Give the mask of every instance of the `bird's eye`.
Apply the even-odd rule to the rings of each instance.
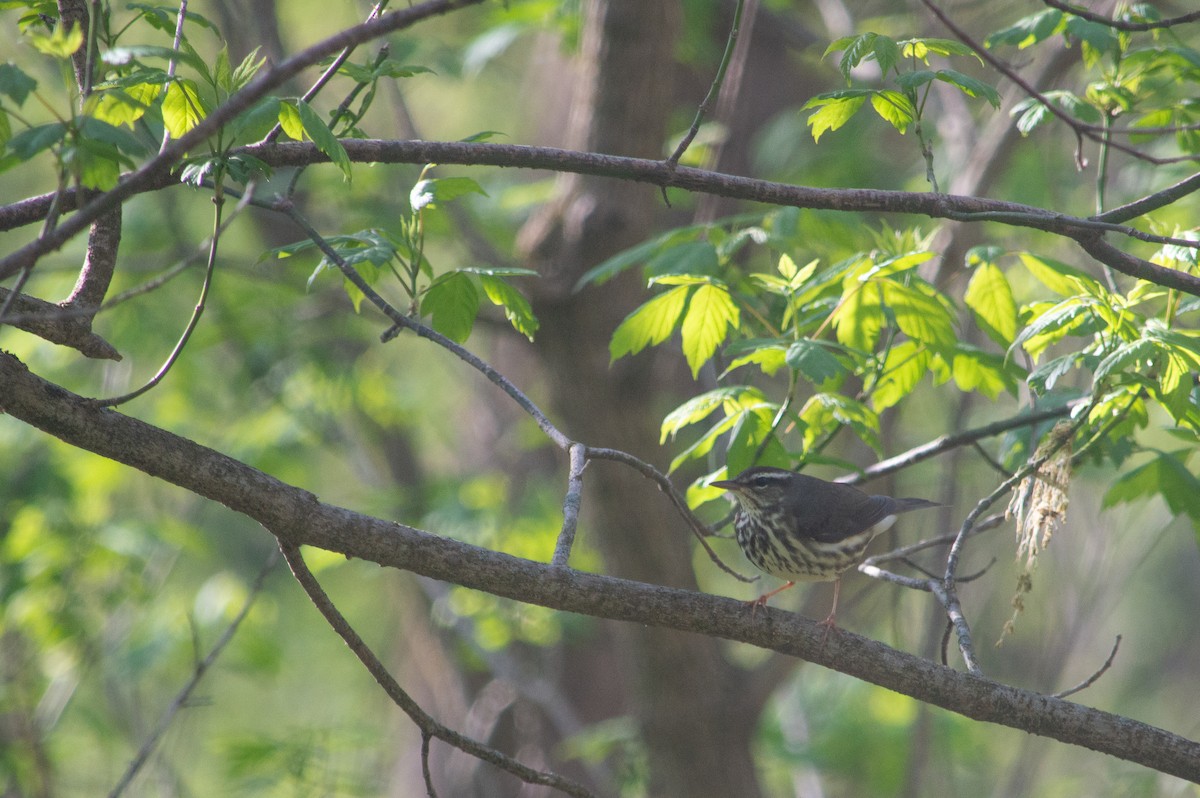
[[[764,476],[759,476],[754,479],[754,486],[761,488],[765,487],[771,482],[768,478]]]

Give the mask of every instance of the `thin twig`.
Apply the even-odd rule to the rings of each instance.
[[[665,163],[671,167],[678,165],[680,159],[697,135],[704,117],[713,101],[717,98],[728,69],[738,37],[743,10],[746,0],[737,0],[731,27],[723,54],[715,76],[707,94],[700,104],[690,128]]]
[[[1084,409],[1075,421],[1069,435],[1065,435],[1054,445],[1048,446],[1044,453],[1031,459],[1019,470],[976,504],[964,520],[947,556],[945,573],[942,581],[934,586],[934,592],[945,608],[958,636],[959,647],[969,671],[976,675],[981,675],[975,656],[969,625],[961,610],[956,588],[956,574],[964,544],[978,518],[1002,496],[1006,494],[1027,477],[1034,473],[1057,452],[1060,447],[1070,441],[1081,426],[1085,423],[1089,413]]]
[[[172,351],[156,374],[138,389],[115,397],[94,400],[97,405],[107,407],[117,406],[140,396],[154,388],[162,381],[179,358],[203,315],[214,275],[221,232],[225,229],[222,223],[222,216],[224,204],[222,193],[219,189],[214,197],[214,226],[209,247],[205,275],[200,294],[189,321]],[[235,213],[244,208],[253,194],[254,185],[251,183],[236,206]]]
[[[279,200],[270,207],[291,218],[316,245],[321,252],[378,308],[395,324],[380,337],[385,342],[396,337],[401,329],[406,328],[448,350],[483,374],[512,398],[559,448],[569,451],[575,443],[562,433],[534,403],[508,379],[472,352],[417,320],[402,313],[376,292],[351,265],[346,262],[294,206],[289,200]],[[687,522],[714,563],[727,573],[744,583],[756,580],[737,573],[723,562],[704,539],[711,531],[695,517],[668,478],[652,466],[629,454],[613,449],[586,447],[586,457],[619,461],[634,468],[658,483]]]
[[[593,447],[587,447],[587,457],[610,460],[623,463],[630,466],[658,484],[661,490],[666,493],[678,511],[682,515],[699,542],[713,562],[722,570],[740,581],[748,583],[757,581],[759,577],[747,577],[735,571],[723,562],[707,542],[706,538],[713,535],[712,531],[692,513],[685,500],[678,492],[668,477],[650,465],[627,453],[619,450]]]
[[[1030,426],[1068,415],[1078,402],[1071,402],[1058,407],[1024,413],[961,432],[943,436],[867,467],[856,473],[840,477],[834,481],[854,485],[904,469],[916,463],[954,449],[1019,427]]]
[[[279,546],[297,581],[305,591],[316,608],[397,706],[416,724],[423,736],[422,752],[427,788],[432,791],[431,778],[428,774],[428,739],[434,737],[466,753],[512,774],[526,783],[545,785],[578,798],[595,798],[593,794],[583,786],[556,774],[534,769],[493,748],[444,726],[425,711],[399,684],[336,607],[307,566],[299,549],[280,536]]]
[[[1011,67],[992,53],[960,27],[940,8],[930,0],[921,0],[922,4],[927,8],[963,43],[972,49],[983,60],[1018,86],[1029,96],[1037,100],[1048,111],[1066,124],[1075,134],[1077,143],[1076,161],[1079,168],[1083,169],[1082,141],[1085,137],[1094,142],[1107,143],[1112,147],[1140,160],[1156,165],[1185,161],[1196,161],[1200,156],[1189,156],[1177,158],[1161,158],[1149,155],[1134,147],[1112,141],[1103,135],[1103,128],[1081,123],[1026,81]]]
[[[1129,32],[1144,32],[1171,27],[1200,20],[1200,11],[1188,13],[1175,17],[1155,21],[1141,22],[1135,22],[1113,19],[1066,3],[1061,0],[1041,0],[1045,5],[1068,13],[1074,16],[1118,30]]]
[[[396,337],[402,329],[408,329],[448,350],[480,372],[507,394],[530,416],[544,433],[561,449],[568,451],[573,442],[553,424],[535,403],[502,374],[469,350],[417,320],[405,315],[380,295],[362,277],[328,242],[288,200],[280,199],[270,207],[285,215],[301,228],[317,247],[369,301],[393,322],[393,326],[382,334],[381,339],[385,343]]]
[[[240,611],[227,627],[208,654],[196,664],[191,678],[167,708],[150,734],[143,742],[137,753],[116,785],[109,794],[109,798],[117,798],[121,795],[148,760],[177,714],[184,708],[190,696],[201,680],[218,658],[246,617],[263,588],[266,578],[279,560],[279,552],[272,552],[252,585]]]
[[[1086,679],[1075,686],[1064,691],[1053,694],[1052,697],[1062,699],[1079,692],[1089,687],[1099,679],[1112,665],[1119,648],[1122,639],[1122,635],[1117,635],[1113,646],[1108,657],[1101,667],[1094,673]]]
[[[302,102],[309,103],[320,91],[336,74],[357,48],[357,44],[352,44],[341,51],[301,98]],[[282,123],[277,124],[267,133],[259,143],[264,144],[269,144],[275,141],[283,131]],[[387,4],[387,0],[383,0],[375,5],[366,17],[366,22],[370,22],[378,18]]]
[[[583,471],[586,466],[586,447],[579,443],[574,443],[569,448],[569,469],[568,486],[563,502],[563,522],[557,539],[556,546],[551,562],[554,567],[567,568],[576,532],[582,497],[582,483]]]

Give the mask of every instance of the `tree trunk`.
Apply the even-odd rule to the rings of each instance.
[[[542,274],[534,301],[541,328],[537,343],[550,379],[551,404],[569,434],[585,443],[619,448],[655,462],[663,457],[654,447],[663,408],[653,401],[664,394],[665,368],[656,368],[652,353],[609,366],[608,341],[616,325],[646,296],[636,269],[601,287],[572,292],[574,284],[588,268],[649,236],[664,207],[656,189],[576,176],[564,176],[554,202],[528,224],[520,240],[528,262]],[[756,796],[759,792],[750,747],[759,708],[739,699],[742,672],[726,661],[716,640],[624,625],[617,632],[625,673],[633,689],[633,711],[642,731],[650,768],[649,793],[656,796]],[[680,22],[678,4],[670,0],[593,0],[587,7],[581,56],[581,79],[572,110],[568,146],[599,152],[661,158],[672,99],[673,48]],[[611,575],[695,589],[689,531],[655,486],[629,469],[596,462],[589,468],[584,505],[588,527]]]

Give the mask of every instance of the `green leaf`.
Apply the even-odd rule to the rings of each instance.
[[[990,49],[1000,45],[1009,45],[1024,49],[1040,42],[1054,35],[1065,27],[1065,16],[1060,10],[1049,9],[1024,18],[1008,28],[996,32],[988,36],[985,41],[985,46]]]
[[[227,93],[231,93],[233,89],[232,76],[232,67],[229,59],[228,50],[228,46],[226,43],[217,53],[215,66],[213,70],[213,76],[216,86],[222,89]]]
[[[754,465],[773,465],[777,467],[790,465],[789,456],[772,429],[774,410],[769,405],[761,405],[755,408],[746,410],[739,415],[730,435],[727,447],[725,460],[729,473],[736,474]],[[762,447],[761,457],[758,453]],[[762,446],[766,440],[766,447]]]
[[[719,388],[706,392],[690,399],[669,413],[662,422],[661,430],[660,445],[666,442],[668,436],[673,436],[685,427],[704,420],[719,408],[724,407],[727,416],[731,415],[749,403],[765,402],[765,397],[758,389],[741,385]]]
[[[142,155],[146,153],[146,148],[142,141],[127,131],[100,120],[86,117],[81,120],[80,127],[80,132],[86,140],[103,142],[112,145],[120,151],[132,155]]]
[[[1106,493],[1102,501],[1102,506],[1107,508],[1117,504],[1161,496],[1174,515],[1187,515],[1200,531],[1200,480],[1187,468],[1186,459],[1191,450],[1183,450],[1175,453],[1160,452],[1151,461],[1119,477]]]
[[[843,55],[839,62],[839,68],[848,83],[851,77],[850,72],[866,58],[873,53],[878,34],[869,32],[857,36],[839,38],[829,45],[821,57],[825,58],[833,52],[844,51]]]
[[[711,223],[704,223],[670,230],[654,238],[615,255],[594,267],[584,274],[572,289],[577,292],[589,284],[601,285],[632,266],[648,261],[661,252],[685,242],[694,241],[708,236],[717,228]],[[762,213],[754,214],[739,215],[722,220],[722,224],[742,224],[762,219]]]
[[[31,45],[41,53],[56,58],[65,59],[71,56],[82,47],[84,40],[84,34],[81,25],[71,25],[68,30],[61,23],[49,34],[30,32],[26,34]]]
[[[813,142],[818,142],[821,135],[827,131],[836,131],[845,124],[862,106],[870,92],[862,90],[854,90],[819,95],[809,100],[800,110],[807,110],[813,108],[820,109],[809,115],[806,124],[812,128]]]
[[[907,285],[891,280],[882,280],[883,295],[881,300],[891,311],[899,328],[912,339],[923,342],[935,347],[950,347],[957,341],[953,317],[943,304],[926,292],[934,289],[921,290],[918,283]]]
[[[1006,348],[1011,345],[1017,329],[1017,308],[1009,283],[1003,272],[991,262],[983,262],[975,269],[967,287],[964,298],[966,304],[973,311],[978,325],[993,341]]]
[[[800,417],[808,426],[805,431],[806,449],[819,439],[832,432],[840,426],[847,426],[865,443],[878,453],[883,453],[879,437],[879,417],[863,403],[845,396],[829,393],[817,393],[809,399],[800,412]]]
[[[708,284],[699,286],[691,296],[681,329],[682,348],[694,378],[698,376],[699,369],[711,358],[720,344],[724,342],[730,328],[738,328],[740,320],[739,310],[727,290],[717,285]]]
[[[799,372],[816,385],[847,373],[845,366],[819,342],[811,339],[799,339],[788,348],[785,357],[786,364]]]
[[[35,90],[38,82],[12,63],[2,63],[0,67],[0,95],[6,96],[15,101],[18,106],[22,105],[29,94]]]
[[[1079,293],[1079,286],[1069,278],[1075,278],[1100,288],[1099,283],[1082,271],[1059,261],[1026,252],[1018,252],[1018,257],[1033,276],[1049,289],[1060,296],[1069,297]]]
[[[883,35],[878,35],[872,45],[872,54],[878,64],[882,74],[886,76],[892,71],[902,58],[902,50],[895,40]]]
[[[896,344],[889,349],[883,364],[882,375],[871,391],[870,398],[874,410],[878,413],[897,404],[912,392],[928,372],[930,357],[929,350],[923,345],[911,340],[906,340]]]
[[[303,100],[295,100],[296,109],[303,127],[304,131],[318,149],[340,168],[347,183],[351,180],[351,162],[343,146],[323,119]]]
[[[1072,352],[1065,355],[1051,359],[1027,375],[1026,382],[1032,391],[1040,395],[1046,394],[1053,389],[1059,380],[1076,368],[1084,365],[1088,358],[1082,352]]]
[[[1004,358],[960,342],[953,353],[951,371],[956,385],[962,392],[977,391],[994,401],[1002,390],[1015,394],[1017,384],[1013,376],[1005,366]]]
[[[916,38],[899,42],[904,58],[917,58],[927,62],[928,55],[953,56],[974,56],[982,66],[984,62],[971,46],[955,40],[936,38]]]
[[[786,365],[786,349],[781,345],[763,345],[743,355],[735,357],[730,363],[722,376],[730,373],[736,369],[746,365],[755,364],[766,376],[772,376],[780,369]]]
[[[716,276],[720,268],[716,249],[710,241],[692,241],[666,248],[647,261],[645,268],[646,274],[652,278],[670,275],[689,275]]]
[[[1094,300],[1082,297],[1071,297],[1049,308],[1043,312],[1016,337],[1008,352],[1022,345],[1035,360],[1049,346],[1075,331],[1090,318]]]
[[[188,79],[176,79],[168,85],[162,106],[163,121],[167,130],[173,138],[179,138],[191,130],[202,121],[209,111],[199,93],[196,84]]]
[[[947,69],[936,72],[936,78],[958,88],[970,97],[984,97],[994,108],[999,109],[1001,102],[1000,95],[994,87],[977,79],[951,69]]]
[[[843,281],[843,299],[833,314],[832,319],[838,341],[844,345],[860,351],[870,351],[874,349],[885,321],[882,309],[882,291],[880,285],[873,281],[863,283],[855,275],[850,275]]]
[[[303,124],[297,106],[291,102],[281,102],[278,109],[278,121],[284,133],[294,141],[304,141],[305,137]]]
[[[495,304],[503,308],[507,319],[516,330],[532,341],[539,325],[528,301],[520,292],[499,277],[487,275],[480,275],[480,279],[487,297]]]
[[[871,94],[872,105],[877,114],[894,127],[899,133],[904,134],[915,116],[915,109],[908,97],[898,92],[889,90],[883,90]]]
[[[647,346],[660,344],[673,332],[683,311],[688,295],[692,289],[688,286],[679,286],[653,298],[627,316],[617,328],[610,342],[610,356],[612,361],[628,354],[636,354]]]
[[[113,125],[126,125],[133,128],[135,122],[143,117],[160,94],[162,87],[160,83],[144,83],[126,87],[94,92],[87,100],[86,111],[95,118]]]
[[[431,316],[433,328],[458,343],[464,343],[469,336],[478,313],[480,301],[478,291],[470,278],[464,273],[456,271],[441,276],[433,282],[427,290],[421,302],[421,314]]]
[[[28,160],[43,150],[50,148],[60,143],[66,135],[67,127],[63,122],[55,122],[37,126],[23,131],[10,139],[9,148],[15,155],[23,161]]]
[[[1121,343],[1098,364],[1094,372],[1094,382],[1098,384],[1106,380],[1110,375],[1115,373],[1119,374],[1129,369],[1151,364],[1157,359],[1165,358],[1165,353],[1161,351],[1158,343],[1152,340],[1141,339]]]
[[[483,130],[459,140],[466,143],[480,142],[487,141],[497,136],[507,136],[502,131],[488,130]]]
[[[266,62],[266,57],[258,58],[260,47],[256,47],[248,53],[233,71],[230,78],[231,91],[237,91],[246,86]]]

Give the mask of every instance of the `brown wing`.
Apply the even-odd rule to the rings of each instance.
[[[888,516],[909,508],[899,508],[896,500],[889,497],[869,495],[852,486],[829,482],[801,474],[795,490],[789,498],[792,513],[797,522],[797,533],[821,542],[834,543],[858,534],[873,526]]]

